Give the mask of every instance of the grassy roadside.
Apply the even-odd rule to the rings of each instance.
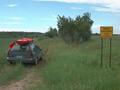
[[[12,65],[8,64],[7,59],[6,61],[6,56],[8,48],[8,46],[11,40],[13,40],[13,38],[0,38],[0,47],[1,45],[0,50],[0,79],[1,77],[0,82],[0,87],[2,85],[6,85],[11,83],[12,82],[19,80],[23,78],[26,71],[27,70],[23,67],[25,66],[19,65],[20,64],[13,66],[15,65]]]
[[[119,59],[120,57],[119,52],[120,54],[120,49],[119,45],[120,45],[119,39],[118,37],[114,37],[112,41],[112,66],[111,70],[108,66],[109,58],[109,41],[105,40],[104,43],[104,65],[102,69],[100,66],[100,41],[99,37],[93,37],[91,41],[83,43],[79,45],[68,45],[64,43],[61,39],[57,38],[51,39],[47,39],[47,38],[42,40],[38,38],[35,39],[37,44],[41,47],[42,47],[44,52],[45,52],[45,56],[44,59],[46,62],[40,64],[34,67],[30,68],[28,66],[28,68],[18,64],[14,66],[9,65],[6,60],[5,56],[7,51],[8,45],[8,44],[12,39],[13,38],[0,39],[0,46],[3,48],[0,48],[0,78],[1,76],[0,82],[0,86],[3,85],[9,84],[13,82],[17,81],[23,78],[27,74],[32,74],[32,77],[25,90],[120,90],[120,73],[119,66],[120,68],[120,63]]]
[[[19,64],[13,65],[11,65],[7,62],[6,57],[9,45],[10,42],[14,40],[19,39],[17,38],[13,37],[15,38],[9,37],[11,38],[0,38],[0,79],[1,77],[0,82],[0,86],[7,85],[8,85],[15,82],[20,80],[24,78],[27,74],[31,73],[32,74],[31,72],[32,70],[33,69],[36,67],[27,67],[23,65]],[[39,44],[38,40],[41,41],[43,40],[43,38],[41,35],[40,38],[33,38],[35,39],[35,43]]]
[[[45,67],[41,70],[38,68],[37,68],[33,71],[37,74],[38,78],[38,79],[42,77],[42,84],[41,81],[34,84],[27,88],[26,90],[120,90],[120,85],[119,87],[120,81],[120,73],[119,66],[120,68],[120,63],[119,59],[120,57],[119,53],[120,53],[119,49],[120,49],[119,45],[120,45],[119,39],[118,37],[114,37],[112,43],[112,66],[111,70],[108,66],[109,58],[109,43],[106,39],[104,42],[104,65],[102,69],[100,66],[100,41],[98,37],[92,37],[94,38],[90,41],[85,43],[81,43],[80,45],[75,47],[65,44],[62,40],[58,39],[54,39],[49,41],[49,45],[48,52],[46,56],[47,60],[47,63]]]

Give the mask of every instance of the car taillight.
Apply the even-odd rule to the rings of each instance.
[[[13,41],[9,44],[9,48],[12,49],[14,47],[15,43],[15,41]]]

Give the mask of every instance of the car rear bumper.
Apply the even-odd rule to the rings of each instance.
[[[20,59],[11,57],[7,57],[7,61],[12,62],[12,61],[25,63],[34,63],[35,61],[35,59],[34,58],[24,59]]]

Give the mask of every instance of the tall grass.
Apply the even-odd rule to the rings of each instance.
[[[3,85],[9,84],[14,81],[19,80],[23,78],[25,71],[26,73],[26,68],[25,70],[24,66],[20,65],[19,64],[14,66],[15,65],[11,65],[7,62],[6,57],[7,53],[10,41],[14,40],[12,39],[14,38],[0,38],[0,86]]]
[[[119,41],[119,37],[114,37],[112,41],[112,66],[110,69],[108,64],[109,60],[109,44],[108,40],[104,40],[104,64],[102,68],[100,66],[100,39],[97,37],[93,37],[93,38],[91,41],[79,44],[80,45],[68,45],[64,43],[61,39],[56,39],[50,40],[49,45],[48,52],[46,56],[47,60],[47,64],[41,71],[38,69],[36,69],[36,74],[37,74],[44,79],[43,80],[42,83],[38,83],[33,87],[28,88],[28,90],[120,90],[120,72],[119,67],[120,69],[120,63],[119,59],[120,55],[119,56],[120,50],[120,46],[119,48],[120,43]],[[45,44],[43,43],[42,43],[43,45]]]
[[[33,82],[24,89],[27,90],[120,90],[120,69],[119,71],[120,65],[120,59],[119,61],[120,55],[119,56],[120,50],[120,41],[119,43],[120,38],[118,37],[114,37],[112,41],[112,66],[113,67],[109,68],[109,42],[108,40],[104,40],[104,50],[103,67],[100,67],[100,41],[99,37],[93,37],[90,41],[82,43],[78,45],[69,45],[63,42],[61,39],[57,38],[50,39],[46,38],[41,40],[40,38],[35,38],[36,42],[43,50],[45,55],[44,60],[46,60],[46,65],[43,67],[41,67],[41,64],[35,67],[29,68],[27,68],[23,66],[18,64],[14,66],[9,65],[6,60],[6,55],[9,42],[14,38],[7,38],[3,40],[3,38],[0,38],[0,47],[1,45],[0,52],[0,85],[9,84],[12,82],[22,79],[26,73],[26,72],[30,70],[29,74],[33,74],[34,78],[32,79],[37,81],[37,83]]]

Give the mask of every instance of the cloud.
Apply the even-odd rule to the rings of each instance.
[[[11,8],[13,7],[16,7],[18,5],[16,4],[8,4],[10,5],[6,5]]]
[[[39,20],[44,21],[56,21],[57,20],[55,16],[53,17],[52,15],[52,17],[40,18],[39,19]]]
[[[99,7],[94,9],[97,11],[107,12],[114,13],[120,13],[120,10],[119,9],[107,8],[101,8]]]
[[[4,31],[9,32],[13,31],[18,32],[23,31],[21,32],[27,31],[25,32],[29,31],[27,29],[19,28],[0,28],[0,31]]]
[[[31,0],[34,1],[38,2],[41,1],[55,1],[60,2],[64,2],[64,0]]]
[[[51,15],[53,19],[54,17],[54,19],[57,18],[57,15],[53,14]]]
[[[22,17],[11,17],[9,18],[10,20],[19,21],[24,20],[24,18]]]
[[[117,14],[120,10],[120,5],[119,0],[32,0],[35,1],[55,1],[60,2],[73,3],[81,3],[94,4],[102,5],[103,6],[108,7],[108,9],[102,9],[104,8],[98,10],[101,11],[108,11],[106,12],[110,11],[108,12],[113,11],[111,12],[115,11]]]
[[[15,16],[13,17],[9,17],[3,18],[0,22],[1,27],[2,26],[6,26],[6,25],[10,26],[11,24],[11,26],[15,25],[19,25],[23,24],[24,20],[24,18],[23,17],[19,17]]]
[[[0,32],[4,31],[7,32],[12,32],[10,31],[17,32],[40,32],[44,33],[48,31],[48,27],[40,28],[42,27],[38,28],[22,28],[14,27],[10,28],[4,27],[0,27]]]
[[[103,26],[101,25],[93,25],[92,28],[92,33],[100,33],[100,26]]]
[[[70,7],[71,10],[83,10],[79,7]]]
[[[18,25],[22,23],[20,22],[12,21],[8,21],[6,22],[1,22],[0,25]]]

